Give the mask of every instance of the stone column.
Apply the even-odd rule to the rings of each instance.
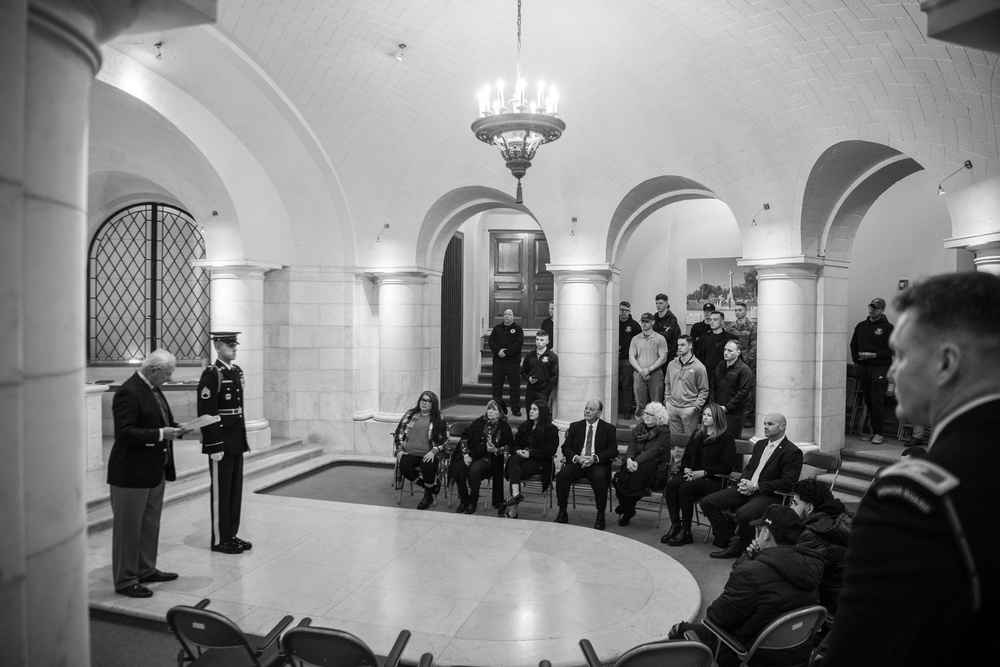
[[[377,284],[377,301],[379,345],[378,350],[378,407],[374,416],[377,421],[396,422],[407,409],[414,406],[419,393],[428,389],[440,393],[440,377],[431,377],[430,369],[432,360],[429,330],[432,323],[440,324],[440,306],[434,313],[431,304],[436,300],[428,298],[429,280],[433,272],[418,268],[375,269],[367,271],[374,276]]]
[[[973,236],[945,239],[944,247],[951,249],[963,249],[974,253],[974,263],[977,271],[985,272],[1000,276],[1000,231]]]
[[[563,425],[581,418],[585,401],[593,397],[603,401],[605,408],[603,418],[615,424],[614,404],[616,395],[617,359],[614,336],[611,328],[617,321],[616,314],[609,305],[609,295],[611,288],[612,267],[607,264],[581,265],[564,265],[548,264],[546,268],[554,274],[555,305],[554,321],[560,370],[554,417]]]
[[[210,274],[210,331],[240,331],[239,345],[236,363],[243,369],[246,382],[244,397],[244,415],[250,449],[258,449],[270,445],[271,429],[263,414],[264,370],[263,350],[264,346],[263,330],[264,276],[267,271],[281,268],[280,265],[242,260],[194,260],[192,264],[206,269]],[[216,356],[213,345],[212,350],[213,364]]]
[[[775,412],[785,415],[788,425],[787,436],[797,444],[813,444],[817,436],[817,401],[820,387],[817,381],[817,339],[819,332],[817,324],[817,298],[818,264],[805,261],[791,263],[774,260],[764,264],[757,263],[758,279],[758,334],[756,432],[761,435],[763,416]],[[753,264],[753,260],[745,260],[742,264]]]

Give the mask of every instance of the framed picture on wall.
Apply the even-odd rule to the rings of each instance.
[[[737,266],[738,257],[726,258],[696,258],[687,260],[686,322],[690,324],[702,320],[704,315],[703,306],[707,303],[712,303],[717,309],[725,314],[727,322],[735,319],[734,310],[736,302],[746,301],[751,318],[755,318],[757,301],[757,271],[752,268]]]

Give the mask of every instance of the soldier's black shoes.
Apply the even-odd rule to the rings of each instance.
[[[180,576],[176,573],[164,572],[154,569],[151,573],[139,578],[139,583],[156,583],[176,580]]]
[[[244,551],[243,547],[231,539],[225,542],[211,546],[211,551],[229,554],[240,554]]]
[[[124,595],[133,598],[147,598],[152,597],[153,592],[147,588],[138,583],[121,589],[116,589],[116,593]]]
[[[237,537],[232,538],[233,543],[241,547],[244,551],[248,551],[252,549],[253,545],[248,541],[243,540]]]

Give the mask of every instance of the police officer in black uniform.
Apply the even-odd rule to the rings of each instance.
[[[212,332],[211,336],[218,355],[216,362],[204,370],[199,382],[197,407],[198,415],[218,415],[221,421],[202,428],[202,449],[209,457],[211,484],[211,517],[212,527],[211,550],[229,554],[238,554],[251,549],[253,544],[237,537],[241,513],[243,478],[243,453],[249,450],[243,411],[244,374],[241,368],[233,363],[237,353],[239,332]]]
[[[952,665],[988,662],[1000,623],[1000,570],[994,560],[1000,552],[1000,535],[996,523],[996,473],[1000,465],[1000,278],[978,271],[937,276],[917,284],[897,296],[894,305],[901,315],[890,342],[895,358],[888,377],[896,383],[897,415],[910,421],[935,425],[925,458],[911,458],[885,469],[863,498],[849,541],[843,588],[824,666]]]

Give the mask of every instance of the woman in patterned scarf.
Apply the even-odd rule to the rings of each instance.
[[[448,438],[448,430],[447,425],[441,413],[439,399],[433,391],[424,391],[420,396],[416,406],[405,413],[401,419],[394,434],[395,454],[398,460],[398,474],[425,489],[424,495],[416,509],[424,510],[430,506],[439,490],[439,486],[436,482],[438,459],[445,454],[445,448]]]

